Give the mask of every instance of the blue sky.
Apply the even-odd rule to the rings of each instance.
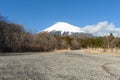
[[[35,32],[40,31],[48,27],[57,22],[61,21],[65,22],[78,26],[83,27],[87,25],[97,24],[99,22],[104,21],[108,21],[109,23],[113,23],[115,26],[120,28],[120,0],[0,0],[0,11],[1,15],[5,16],[11,21],[16,23],[21,24],[25,26],[25,29],[35,31]]]

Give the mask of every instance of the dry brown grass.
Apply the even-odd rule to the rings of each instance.
[[[120,49],[112,48],[114,49],[109,49],[97,48],[86,48],[88,49],[83,49],[84,52],[91,53],[104,54],[120,54]]]

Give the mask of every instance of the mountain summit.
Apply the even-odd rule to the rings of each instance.
[[[85,32],[80,29],[80,28],[73,25],[69,24],[65,22],[59,22],[51,26],[44,30],[42,31],[52,33],[57,33],[58,35],[58,33],[62,35],[67,34],[67,35],[71,35],[77,33],[83,33]]]

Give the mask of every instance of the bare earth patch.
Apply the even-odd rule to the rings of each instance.
[[[116,55],[108,54],[90,54],[86,53],[82,50],[61,50],[63,51],[58,51],[42,53],[30,53],[30,55],[27,55],[28,53],[25,55],[16,55],[0,56],[0,80],[120,80],[120,56]]]

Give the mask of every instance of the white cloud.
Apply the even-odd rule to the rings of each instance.
[[[116,28],[114,24],[113,23],[109,23],[106,21],[102,22],[98,22],[100,23],[92,25],[88,25],[82,28],[82,30],[86,32],[94,35],[95,36],[101,36],[110,35],[108,34],[113,33],[114,36],[116,36],[120,37],[120,28]]]

